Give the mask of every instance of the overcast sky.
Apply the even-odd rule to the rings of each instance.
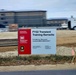
[[[47,18],[54,18],[67,17],[67,18],[71,16],[72,14],[75,18],[76,16],[76,0],[0,0],[0,9],[11,10],[46,10],[47,12]]]

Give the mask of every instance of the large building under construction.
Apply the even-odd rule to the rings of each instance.
[[[19,27],[23,27],[21,26],[28,27],[40,27],[48,25],[45,23],[47,23],[46,20],[46,11],[38,10],[40,11],[9,11],[1,10],[0,13],[0,25],[1,27],[8,26],[10,24],[18,24]]]

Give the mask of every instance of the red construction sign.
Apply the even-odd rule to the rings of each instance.
[[[31,29],[19,29],[18,32],[18,53],[21,54],[31,54]]]

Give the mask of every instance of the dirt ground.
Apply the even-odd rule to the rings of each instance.
[[[17,50],[17,46],[9,46],[7,47],[0,47],[0,52],[2,52],[13,51]]]
[[[58,30],[57,33],[57,46],[61,46],[72,47],[76,47],[76,31],[72,30]]]
[[[76,47],[76,31],[72,30],[57,30],[56,34],[57,38],[56,39],[57,41],[56,42],[57,46],[61,46],[70,47]],[[8,39],[13,38],[17,38],[17,32],[7,32],[5,33],[0,33],[0,39],[2,39],[7,38],[5,39],[10,38]],[[17,50],[18,47],[16,46],[10,46],[8,47],[0,47],[0,52],[11,51]],[[7,34],[7,35],[6,36],[6,34]]]

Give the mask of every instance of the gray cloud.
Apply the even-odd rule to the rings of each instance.
[[[61,17],[67,16],[67,17],[71,15],[72,13],[75,17],[76,15],[75,11],[76,13],[76,0],[0,0],[0,9],[13,10],[47,10],[47,14],[51,16],[49,17],[53,17],[58,16],[56,17],[60,16],[58,17],[63,16]]]

